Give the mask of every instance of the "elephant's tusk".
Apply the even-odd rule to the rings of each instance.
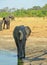
[[[21,30],[19,30],[20,36],[20,40],[24,39],[23,38],[23,34]]]

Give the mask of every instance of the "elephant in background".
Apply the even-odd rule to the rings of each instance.
[[[13,20],[14,20],[14,16],[8,15],[10,16],[4,17],[3,16],[3,21],[4,23],[3,28],[4,30],[6,25],[6,29],[9,29],[10,27],[10,19]]]
[[[31,29],[27,26],[22,25],[20,26],[16,26],[13,32],[13,36],[16,43],[18,54],[18,58],[23,59],[21,58],[25,58],[25,49],[26,41],[29,36],[31,32]]]
[[[0,20],[0,31],[2,31],[2,28],[3,20]]]
[[[10,18],[8,17],[3,17],[3,28],[4,30],[6,25],[6,29],[9,29],[10,27]]]

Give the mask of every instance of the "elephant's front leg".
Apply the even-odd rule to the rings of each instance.
[[[22,58],[20,59],[25,58],[25,41],[22,40],[19,44],[18,51],[19,58]]]
[[[3,29],[5,29],[5,24],[4,22]]]
[[[20,42],[19,45],[17,48],[18,54],[18,58],[21,59],[22,57],[22,48]]]
[[[25,48],[26,42],[27,41],[23,40],[22,45],[22,58],[25,58]]]
[[[10,24],[7,24],[7,27],[5,28],[9,29],[10,28]]]

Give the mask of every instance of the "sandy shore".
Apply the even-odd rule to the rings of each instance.
[[[34,37],[30,37],[27,39],[26,46],[26,56],[25,60],[22,61],[24,61],[24,65],[30,65],[28,64],[35,65],[47,65],[47,38],[38,38]],[[3,49],[15,52],[17,52],[16,49],[15,40],[14,42],[13,36],[4,36],[0,37],[0,50]]]

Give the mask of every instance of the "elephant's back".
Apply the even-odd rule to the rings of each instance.
[[[10,21],[10,18],[9,17],[5,17],[6,22],[7,21]]]

